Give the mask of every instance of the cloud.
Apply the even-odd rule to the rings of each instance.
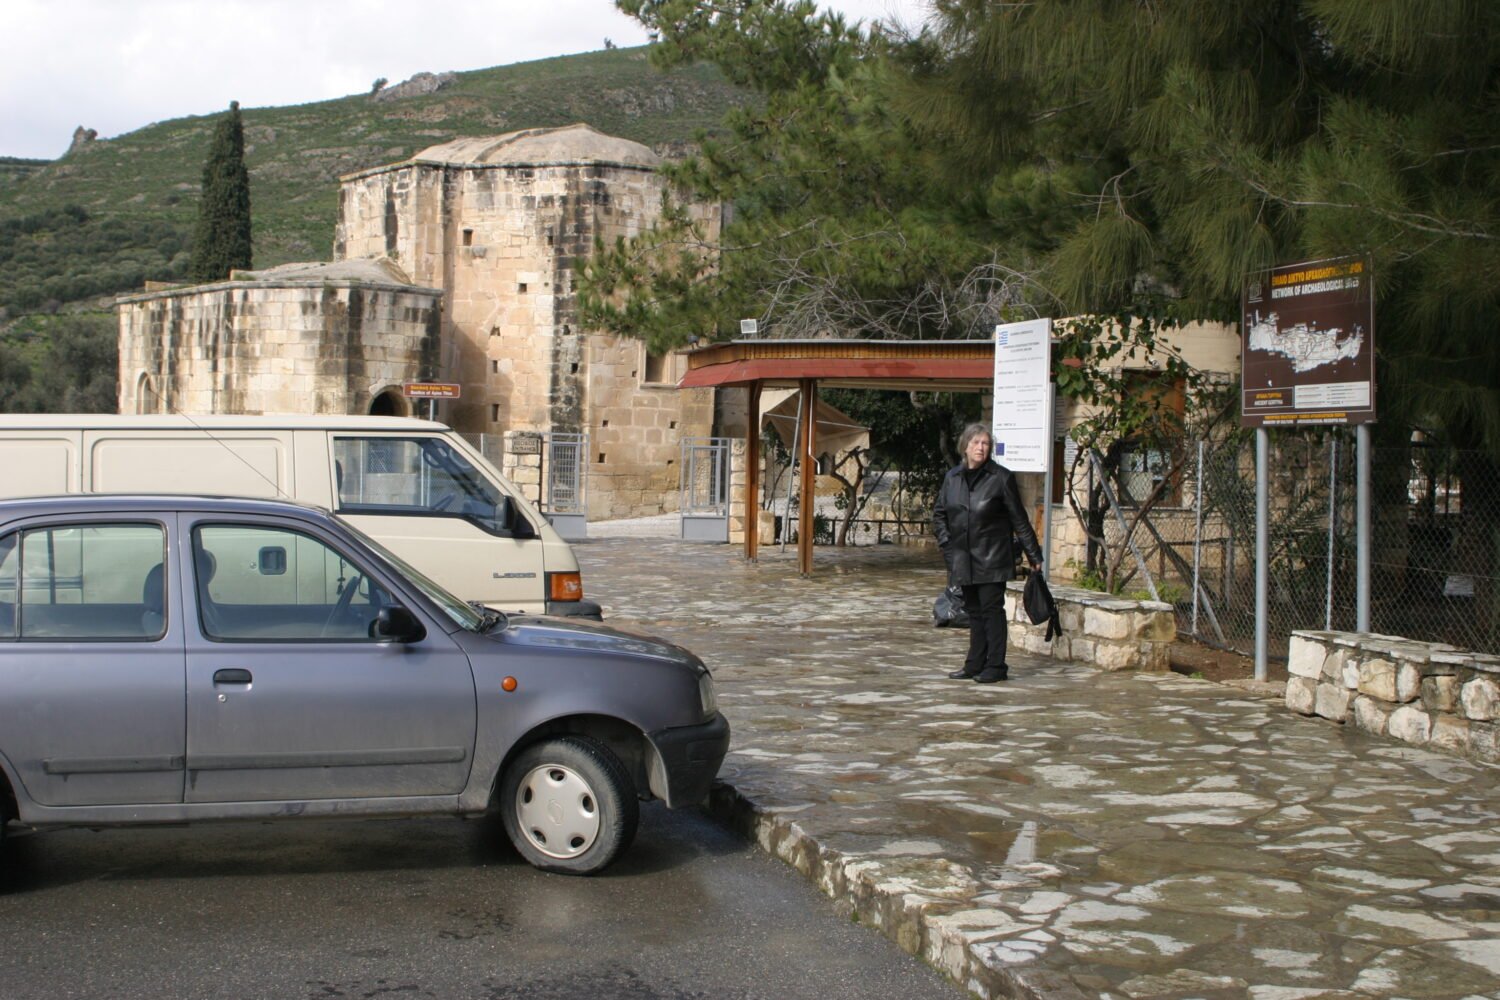
[[[647,33],[606,0],[423,0],[213,0],[6,0],[0,11],[0,155],[52,158],[63,154],[77,125],[96,129],[105,138],[177,117],[218,113],[234,99],[247,108],[305,103],[365,92],[378,76],[396,83],[420,71],[468,70],[600,49],[606,36],[620,46],[644,44]],[[918,10],[918,0],[846,0],[833,5],[860,19]]]

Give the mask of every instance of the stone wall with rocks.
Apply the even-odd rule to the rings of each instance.
[[[1397,637],[1366,633],[1295,631],[1291,636],[1285,705],[1293,711],[1353,725],[1369,733],[1489,762],[1499,762],[1496,719],[1500,717],[1500,656],[1463,651],[1449,645],[1419,642]]]
[[[252,278],[122,297],[116,301],[120,327],[118,408],[120,413],[341,414],[368,412],[373,397],[410,379],[436,376],[442,293],[439,289],[353,280],[256,280]]]
[[[1058,608],[1062,634],[1046,642],[1046,625],[1032,625],[1022,604],[1023,582],[1010,582],[1005,602],[1009,623],[1009,644],[1030,653],[1091,664],[1105,670],[1168,671],[1171,644],[1176,636],[1173,606],[1162,602],[1127,600],[1094,591],[1048,584]]]

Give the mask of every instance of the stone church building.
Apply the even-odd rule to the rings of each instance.
[[[236,272],[228,282],[153,290],[120,298],[120,412],[421,414],[401,392],[404,382],[452,382],[461,385],[460,398],[437,402],[436,418],[469,435],[483,435],[492,456],[503,442],[506,470],[532,491],[521,456],[536,454],[539,435],[587,435],[587,499],[590,520],[655,512],[676,503],[679,439],[713,433],[713,390],[677,390],[677,357],[649,354],[640,341],[584,331],[578,322],[575,281],[597,238],[609,242],[647,230],[659,216],[664,190],[659,157],[645,146],[576,125],[457,140],[426,149],[407,161],[343,176],[333,261]],[[712,233],[718,213],[700,210]]]

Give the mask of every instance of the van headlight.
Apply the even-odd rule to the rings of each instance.
[[[711,675],[706,671],[699,675],[698,682],[701,709],[704,716],[711,716],[717,712],[717,702],[715,685]]]

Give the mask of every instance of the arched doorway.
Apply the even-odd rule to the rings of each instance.
[[[135,402],[135,414],[151,414],[159,411],[157,395],[150,373],[142,372],[137,380]]]
[[[376,416],[389,416],[404,417],[410,415],[407,402],[400,392],[394,389],[387,389],[375,396],[371,403],[369,410],[369,415]]]

